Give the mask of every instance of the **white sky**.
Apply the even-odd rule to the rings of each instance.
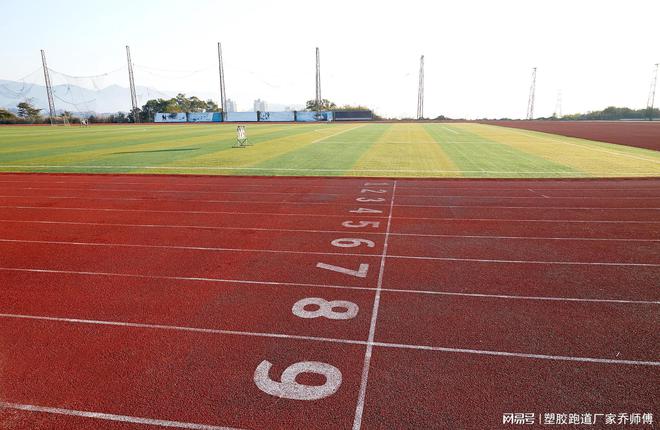
[[[124,45],[130,44],[134,63],[160,69],[186,71],[204,70],[185,78],[190,73],[150,72],[140,68],[136,69],[136,84],[218,98],[216,42],[223,43],[228,98],[236,99],[240,109],[249,110],[257,97],[272,103],[301,103],[314,97],[314,47],[320,46],[323,96],[339,104],[364,104],[387,116],[414,116],[416,109],[418,62],[420,54],[425,54],[426,68],[425,116],[432,117],[442,114],[453,117],[521,117],[525,116],[532,67],[538,67],[536,115],[551,115],[555,108],[558,89],[563,93],[562,113],[601,109],[609,105],[639,108],[645,107],[654,63],[660,62],[660,1],[593,1],[589,0],[519,1],[388,1],[342,0],[318,1],[286,0],[180,1],[115,0],[107,2],[81,1],[47,1],[15,2],[0,0],[0,40],[12,42],[0,44],[0,79],[17,79],[40,67],[39,49],[46,49],[50,68],[73,75],[99,74],[125,66]],[[124,70],[110,75],[106,83],[128,84]]]

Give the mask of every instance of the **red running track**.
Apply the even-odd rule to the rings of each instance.
[[[600,180],[432,180],[3,174],[0,183],[0,429],[131,429],[136,428],[237,429],[398,429],[403,428],[486,429],[519,427],[502,422],[513,413],[525,414],[539,427],[553,414],[593,414],[597,421],[585,428],[605,428],[606,414],[634,414],[658,420],[660,391],[660,179]]]

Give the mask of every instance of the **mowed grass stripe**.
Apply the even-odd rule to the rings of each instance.
[[[444,177],[575,177],[660,176],[660,152],[535,132],[471,123],[447,123],[437,124],[401,123],[265,124],[247,124],[249,140],[254,146],[243,149],[230,148],[235,143],[236,124],[205,124],[130,126],[95,126],[85,129],[73,127],[0,127],[0,170],[33,172],[158,173],[361,176]]]
[[[258,170],[250,173],[249,167],[254,166],[266,160],[286,154],[294,150],[300,146],[309,144],[315,140],[321,138],[330,131],[334,133],[338,132],[337,128],[329,129],[322,129],[321,134],[317,129],[320,125],[304,124],[298,124],[290,128],[266,135],[252,136],[251,129],[261,127],[261,125],[252,127],[248,126],[248,140],[251,145],[245,148],[232,148],[237,138],[233,137],[230,145],[226,145],[213,151],[209,151],[196,157],[191,157],[181,161],[163,165],[162,172],[171,172],[171,167],[179,167],[184,170],[194,168],[194,173],[237,174],[266,174]],[[162,171],[158,169],[148,169],[149,173],[158,173]],[[343,124],[342,130],[350,128],[350,125]],[[230,167],[237,167],[235,171]],[[208,166],[208,170],[203,168]]]
[[[474,124],[473,129],[476,134],[483,137],[506,145],[521,151],[543,158],[552,162],[562,164],[580,172],[585,176],[626,176],[638,174],[643,175],[653,174],[660,175],[660,153],[650,150],[579,139],[544,133],[500,127],[488,125]]]
[[[372,175],[414,177],[429,175],[428,171],[439,171],[434,176],[456,176],[455,171],[459,170],[445,151],[427,131],[425,126],[418,124],[392,124],[387,127],[378,140],[357,160],[349,174],[359,176],[367,174]]]
[[[380,124],[344,124],[339,127],[321,124],[316,134],[303,141],[287,143],[289,150],[278,155],[250,165],[262,174],[275,175],[342,176],[347,172],[355,162],[378,138],[388,126]]]
[[[15,136],[8,137],[14,145],[8,147],[13,153],[17,153],[17,159],[43,156],[54,151],[63,152],[69,148],[76,150],[85,150],[85,147],[93,149],[95,144],[99,147],[117,144],[140,144],[150,141],[167,140],[168,136],[175,138],[209,134],[209,128],[203,126],[199,128],[190,127],[186,129],[175,126],[96,126],[92,128],[84,129],[73,127],[58,127],[46,128],[52,132],[48,137],[40,136],[23,139]],[[0,149],[0,153],[9,154],[6,150]],[[101,133],[97,129],[102,129]]]
[[[55,167],[46,171],[84,171],[85,167],[77,168],[78,165],[110,166],[119,166],[115,169],[104,169],[103,172],[127,172],[134,171],[120,166],[155,166],[171,164],[177,160],[186,160],[194,154],[213,152],[219,149],[229,149],[235,141],[235,125],[213,125],[211,126],[188,126],[184,129],[176,126],[162,126],[152,131],[153,126],[143,128],[150,133],[138,135],[139,139],[130,137],[127,141],[125,135],[97,138],[90,144],[74,142],[67,148],[53,148],[48,151],[36,151],[39,157],[16,160],[11,157],[0,156],[0,160],[26,164],[68,166],[72,167]],[[292,131],[285,126],[268,125],[255,128],[252,138],[268,140],[278,136],[291,135]],[[126,127],[128,132],[133,132],[133,127]],[[44,171],[43,169],[39,168],[33,170]],[[305,132],[301,128],[300,133]]]
[[[429,124],[425,126],[429,133],[451,158],[457,169],[463,172],[463,176],[472,177],[551,177],[567,175],[580,175],[578,171],[560,163],[555,163],[542,157],[527,153],[518,149],[479,135],[472,132],[472,124],[455,124],[449,125]]]

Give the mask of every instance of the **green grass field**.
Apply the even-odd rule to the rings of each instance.
[[[660,152],[624,146],[522,130],[470,123],[434,124],[255,124],[247,126],[249,141],[254,145],[246,148],[232,148],[236,138],[235,125],[228,124],[206,125],[175,125],[64,127],[0,127],[0,171],[13,172],[173,173],[188,174],[346,176],[447,177],[607,177],[660,176]]]

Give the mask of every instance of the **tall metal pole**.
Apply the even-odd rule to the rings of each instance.
[[[654,101],[655,97],[658,74],[659,63],[656,63],[652,79],[651,84],[650,90],[647,103],[647,107],[649,119],[651,122],[653,119]]]
[[[227,111],[226,97],[225,88],[224,71],[222,53],[221,43],[218,42],[218,52],[219,70],[220,92],[220,98],[221,108],[224,116]]]
[[[321,91],[321,87],[320,64],[320,52],[318,47],[316,47],[316,102],[317,112],[321,111],[322,98]]]
[[[557,118],[561,118],[562,116],[562,90],[558,90],[557,94],[557,98],[556,102],[555,111],[553,116]]]
[[[41,53],[44,75],[48,101],[49,109],[49,119],[52,126],[53,124],[53,119],[56,113],[55,111],[54,100],[52,90],[52,86],[49,74],[49,70],[47,66],[45,51],[41,49]]]
[[[423,109],[424,107],[424,55],[422,55],[420,59],[419,79],[418,94],[417,115],[417,119],[423,119],[424,115]]]
[[[531,121],[534,117],[535,91],[537,68],[534,66],[532,73],[532,80],[530,88],[529,96],[528,101],[527,114],[526,119]]]
[[[139,123],[138,109],[138,104],[134,80],[133,66],[132,64],[130,50],[129,45],[126,46],[129,81],[131,97],[133,119],[135,123]]]

